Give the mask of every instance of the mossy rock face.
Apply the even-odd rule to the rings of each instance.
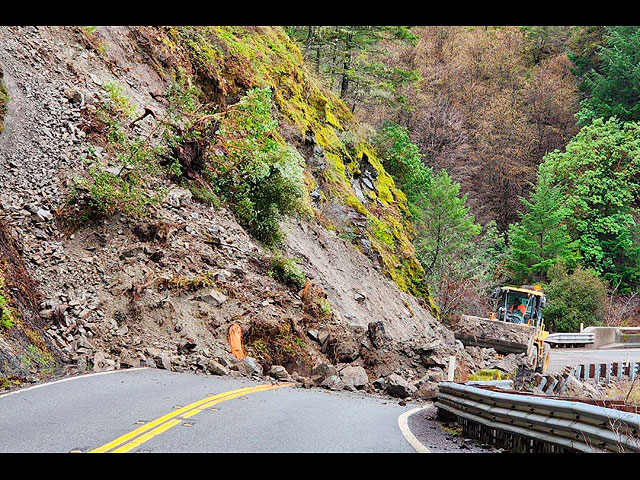
[[[38,314],[38,306],[39,296],[35,283],[28,274],[16,250],[8,229],[0,223],[0,315],[2,319],[0,326],[0,390],[16,385],[23,379],[36,373],[40,378],[45,378],[52,374],[57,362],[53,352],[55,350],[42,333],[46,326],[44,321]]]
[[[312,79],[306,68],[302,54],[280,27],[236,26],[211,26],[207,27],[163,27],[158,29],[157,42],[167,58],[172,58],[172,75],[186,77],[201,88],[205,102],[215,102],[224,107],[236,103],[248,89],[269,88],[273,93],[273,100],[277,108],[280,128],[287,140],[309,159],[313,150],[321,151],[323,168],[314,168],[307,162],[304,184],[308,195],[313,191],[315,200],[308,202],[316,212],[316,217],[329,229],[344,222],[331,215],[339,209],[332,208],[338,201],[359,218],[364,217],[364,225],[354,225],[361,231],[355,240],[366,239],[373,252],[372,257],[402,290],[428,301],[437,316],[437,310],[431,301],[423,270],[417,259],[411,242],[414,234],[409,220],[406,197],[396,186],[392,178],[385,170],[374,149],[356,134],[359,125],[344,103],[333,94],[320,88]],[[356,228],[349,224],[340,234],[351,236]]]

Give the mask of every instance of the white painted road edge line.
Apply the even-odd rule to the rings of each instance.
[[[139,367],[141,368],[136,368],[116,370],[88,374],[76,376],[69,377],[55,381],[40,384],[29,387],[16,390],[0,395],[0,399],[6,397],[16,394],[44,387],[66,382],[74,380],[87,378],[90,377],[106,375],[110,374],[145,370],[149,367]]]
[[[408,425],[408,420],[412,415],[417,413],[430,407],[419,407],[404,413],[398,418],[398,424],[401,431],[403,435],[408,442],[414,449],[418,453],[432,453],[429,449],[422,444],[414,435],[411,431]]]

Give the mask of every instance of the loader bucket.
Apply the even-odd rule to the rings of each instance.
[[[501,354],[530,354],[536,332],[536,328],[532,326],[520,324],[515,324],[484,318],[463,315],[453,328],[456,339],[461,341],[466,346],[474,346],[484,348],[492,348]]]

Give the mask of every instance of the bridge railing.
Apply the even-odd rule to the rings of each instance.
[[[592,380],[598,383],[610,384],[612,379],[620,380],[627,379],[634,382],[640,374],[640,362],[619,362],[617,363],[596,363],[579,365],[570,369],[570,374],[579,380]]]

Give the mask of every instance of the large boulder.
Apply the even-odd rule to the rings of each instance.
[[[286,369],[282,366],[275,365],[270,368],[270,369],[268,373],[269,376],[275,379],[280,380],[285,380],[289,378],[289,375]]]
[[[229,375],[229,371],[226,367],[219,363],[213,360],[210,360],[207,364],[207,370],[210,374],[215,375],[224,376]]]
[[[348,366],[341,370],[340,375],[346,387],[347,386],[353,387],[356,389],[361,389],[367,386],[369,382],[368,375],[363,367]]]
[[[328,378],[332,376],[337,376],[338,372],[336,368],[332,365],[325,363],[320,363],[313,368],[311,373],[312,377],[319,383],[321,383]]]
[[[431,400],[437,396],[438,390],[438,384],[435,382],[423,382],[418,389],[415,396],[424,400]]]
[[[255,358],[249,357],[245,357],[244,359],[238,362],[233,367],[242,373],[243,373],[249,376],[253,376],[260,377],[263,375],[263,369],[259,362]]]
[[[335,391],[339,391],[344,389],[345,385],[341,378],[337,375],[332,375],[323,381],[320,385],[321,387]]]
[[[387,377],[386,393],[392,396],[400,398],[405,398],[410,397],[415,394],[417,390],[415,386],[407,381],[402,377],[396,374],[392,374]]]

